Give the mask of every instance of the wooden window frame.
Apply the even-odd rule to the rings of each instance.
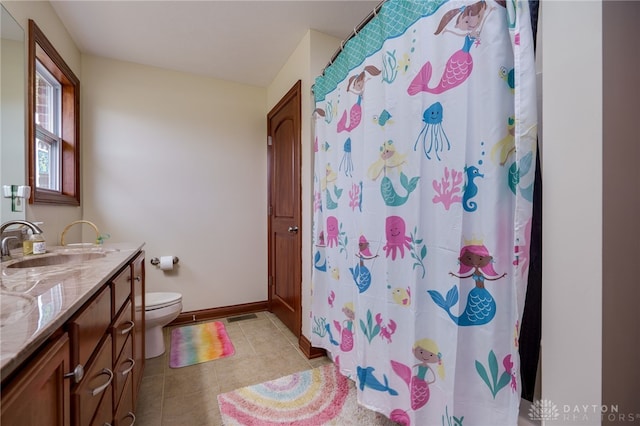
[[[38,27],[33,20],[29,20],[28,93],[28,152],[29,184],[32,190],[31,204],[47,204],[80,206],[80,82],[44,34]],[[35,161],[36,137],[35,111],[36,107],[36,57],[62,85],[61,96],[61,128],[62,144],[60,148],[62,151],[60,167],[60,192],[36,187],[37,165]]]

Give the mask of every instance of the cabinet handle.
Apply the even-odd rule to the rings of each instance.
[[[135,281],[140,282],[142,281],[142,277],[140,275],[136,275],[138,276],[135,276]]]
[[[121,335],[125,335],[129,333],[135,326],[135,324],[133,321],[129,320],[126,322],[130,324],[130,325],[128,328],[121,331]]]
[[[128,358],[127,361],[128,361],[132,364],[131,365],[128,369],[125,370],[121,373],[123,377],[130,373],[134,367],[135,365],[135,360],[131,359],[133,358]]]
[[[132,422],[131,422],[130,426],[134,426],[134,425],[136,421],[136,417],[134,413],[133,412],[129,412],[125,417],[130,417],[132,418]]]
[[[297,233],[298,231],[298,227],[296,226],[291,226],[293,227],[289,227],[288,230],[289,233]]]
[[[109,423],[106,423],[106,422],[102,425],[105,426],[113,426]]]
[[[73,378],[75,383],[79,383],[82,379],[84,375],[84,369],[82,365],[78,364],[74,369],[72,372],[64,374],[63,378]]]
[[[99,373],[101,374],[105,374],[109,375],[109,377],[108,381],[104,384],[96,388],[91,391],[92,396],[95,396],[104,391],[111,383],[113,379],[113,372],[109,369],[105,368]]]

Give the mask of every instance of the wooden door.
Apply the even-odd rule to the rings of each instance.
[[[299,80],[268,114],[268,154],[269,216],[268,224],[269,260],[269,309],[299,338],[301,329],[301,185],[300,179],[301,157],[301,83]]]

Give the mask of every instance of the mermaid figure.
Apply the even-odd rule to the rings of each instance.
[[[415,342],[412,351],[415,357],[419,362],[411,368],[397,361],[391,360],[392,370],[409,386],[411,399],[411,408],[415,410],[419,409],[427,403],[430,397],[430,392],[429,385],[435,382],[437,378],[444,379],[445,375],[444,366],[442,362],[442,355],[439,351],[437,344],[431,339],[424,338]],[[437,364],[437,374],[430,365]],[[414,367],[416,370],[416,374],[412,375]]]
[[[368,76],[377,76],[382,72],[376,66],[369,65],[364,67],[364,70],[358,74],[350,77],[348,83],[346,91],[357,95],[357,101],[351,108],[349,112],[349,124],[347,124],[347,110],[344,111],[337,125],[337,132],[339,133],[345,131],[350,132],[356,128],[360,124],[362,116],[362,109],[361,104],[366,82],[370,77]]]
[[[493,258],[486,247],[480,243],[473,243],[462,247],[460,254],[460,270],[456,273],[450,272],[449,275],[459,278],[472,278],[476,286],[469,292],[465,311],[457,318],[451,313],[451,309],[458,301],[458,291],[455,285],[447,293],[445,298],[435,290],[427,290],[436,304],[448,313],[449,317],[459,326],[470,326],[487,324],[494,318],[496,311],[496,304],[492,296],[485,288],[485,281],[495,281],[506,276],[507,274],[498,275],[494,269],[492,262]]]
[[[464,37],[463,46],[448,59],[442,76],[438,85],[432,88],[427,86],[432,76],[432,66],[430,62],[426,62],[411,83],[407,91],[411,95],[424,92],[439,94],[456,87],[463,83],[471,74],[473,67],[473,59],[470,53],[471,47],[479,42],[479,36],[486,18],[493,9],[491,7],[485,16],[487,6],[486,1],[482,0],[473,4],[450,10],[443,17],[434,35],[447,32]],[[449,22],[457,15],[455,26],[460,32],[446,28]]]
[[[331,328],[329,324],[324,325],[329,336],[329,340],[333,345],[338,346],[338,344],[343,352],[348,352],[352,350],[354,345],[353,322],[355,319],[355,310],[352,302],[348,302],[343,307],[342,311],[347,318],[341,325],[339,321],[334,321],[334,325],[339,333],[341,333],[341,343],[335,340],[331,332]]]

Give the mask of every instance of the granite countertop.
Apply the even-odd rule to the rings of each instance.
[[[117,272],[134,258],[144,245],[133,243],[111,243],[98,246],[75,248],[71,246],[60,246],[48,247],[47,254],[24,256],[12,253],[14,259],[1,263],[0,280],[0,370],[1,381],[6,378],[58,329]],[[10,266],[23,260],[54,256],[59,254],[82,255],[84,256],[70,256],[74,259],[65,264],[23,268],[11,268]]]

